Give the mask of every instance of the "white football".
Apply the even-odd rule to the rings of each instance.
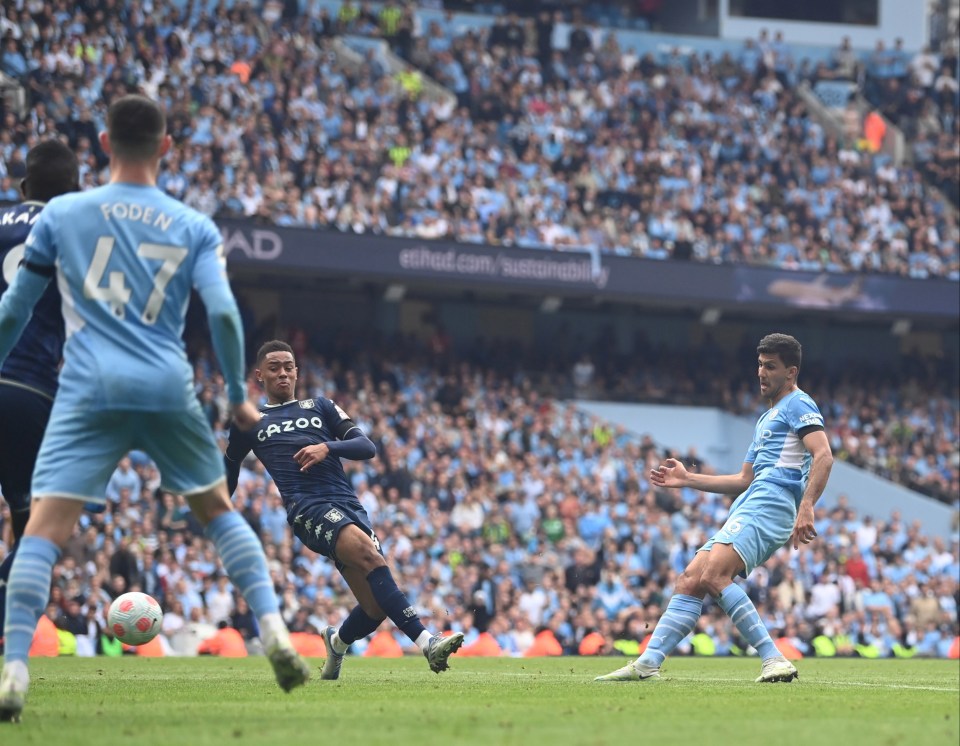
[[[108,611],[107,622],[114,635],[123,643],[136,646],[144,644],[152,640],[160,632],[163,615],[160,605],[153,597],[141,592],[129,592],[121,595],[114,600]]]

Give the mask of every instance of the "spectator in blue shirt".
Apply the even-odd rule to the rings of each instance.
[[[141,479],[137,471],[132,468],[131,458],[124,456],[119,462],[107,485],[106,496],[112,503],[119,503],[121,489],[129,489],[130,501],[135,503],[139,500],[141,492]]]
[[[3,52],[0,56],[0,69],[10,76],[19,80],[25,77],[29,69],[26,59],[20,50],[15,39],[8,38]]]

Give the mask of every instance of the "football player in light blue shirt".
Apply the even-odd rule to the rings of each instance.
[[[758,682],[791,681],[798,676],[796,668],[780,654],[747,594],[732,580],[738,575],[745,577],[789,541],[795,549],[812,541],[817,534],[814,524],[814,506],[827,484],[833,459],[822,416],[813,400],[796,385],[801,361],[801,344],[786,334],[772,334],[762,338],[757,348],[760,391],[771,406],[759,419],[740,474],[716,476],[689,473],[680,461],[670,458],[650,473],[651,483],[660,488],[690,487],[707,492],[738,495],[722,528],[702,546],[676,582],[675,592],[652,634],[645,652],[634,662],[596,680],[603,681],[633,681],[658,678],[663,661],[694,628],[700,616],[703,598],[709,593],[730,617],[745,640],[756,649],[763,662]]]
[[[197,289],[206,308],[215,350],[223,369],[235,421],[242,427],[253,427],[260,415],[245,396],[242,325],[226,276],[220,236],[212,221],[161,192],[155,185],[161,161],[172,145],[162,110],[143,96],[124,96],[111,104],[99,143],[110,156],[110,184],[50,200],[28,237],[22,268],[0,300],[0,364],[19,337],[52,274],[57,274],[67,338],[59,386],[32,479],[33,508],[11,570],[8,586],[4,668],[0,680],[0,721],[18,721],[29,684],[27,658],[35,627],[48,599],[52,570],[86,502],[104,503],[106,486],[118,460],[131,449],[145,450],[159,466],[163,489],[184,496],[218,550],[225,569],[260,621],[266,651],[281,687],[288,691],[308,679],[309,669],[290,644],[259,538],[230,504],[220,452],[193,390],[192,373],[181,338],[191,289]]]

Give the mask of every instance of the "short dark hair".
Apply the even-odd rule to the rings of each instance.
[[[77,158],[72,150],[57,139],[47,139],[36,145],[28,151],[26,159],[26,172],[21,186],[26,199],[46,202],[55,197],[79,189],[79,171]]]
[[[107,111],[107,129],[112,153],[121,158],[136,161],[146,161],[157,155],[158,150],[166,132],[166,118],[160,106],[155,102],[144,96],[132,94],[123,96],[112,103]]]
[[[259,367],[267,355],[272,352],[284,351],[294,354],[292,347],[286,342],[279,340],[272,340],[263,344],[259,349],[257,355],[257,366]]]
[[[757,349],[758,354],[778,355],[786,367],[796,367],[800,369],[802,353],[801,345],[797,339],[790,335],[779,333],[773,333],[762,338],[759,343]]]

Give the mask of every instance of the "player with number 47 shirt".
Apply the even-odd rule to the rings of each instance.
[[[161,161],[173,145],[161,107],[143,96],[128,95],[111,102],[100,144],[110,158],[110,183],[88,191],[59,196],[49,201],[27,238],[22,266],[0,299],[0,365],[18,339],[53,276],[60,288],[66,337],[60,383],[31,480],[32,506],[8,581],[4,663],[0,679],[0,721],[19,721],[29,687],[29,649],[36,623],[46,604],[53,570],[86,502],[104,504],[106,484],[119,459],[133,448],[145,451],[159,467],[162,489],[182,495],[218,551],[225,570],[258,619],[265,651],[281,688],[288,691],[306,682],[311,671],[292,646],[269,575],[263,548],[253,530],[232,507],[226,488],[222,457],[196,397],[182,337],[191,290],[196,288],[205,306],[215,353],[222,367],[234,420],[251,427],[259,420],[254,406],[246,400],[242,322],[226,277],[220,234],[210,219],[163,193],[156,185]]]

